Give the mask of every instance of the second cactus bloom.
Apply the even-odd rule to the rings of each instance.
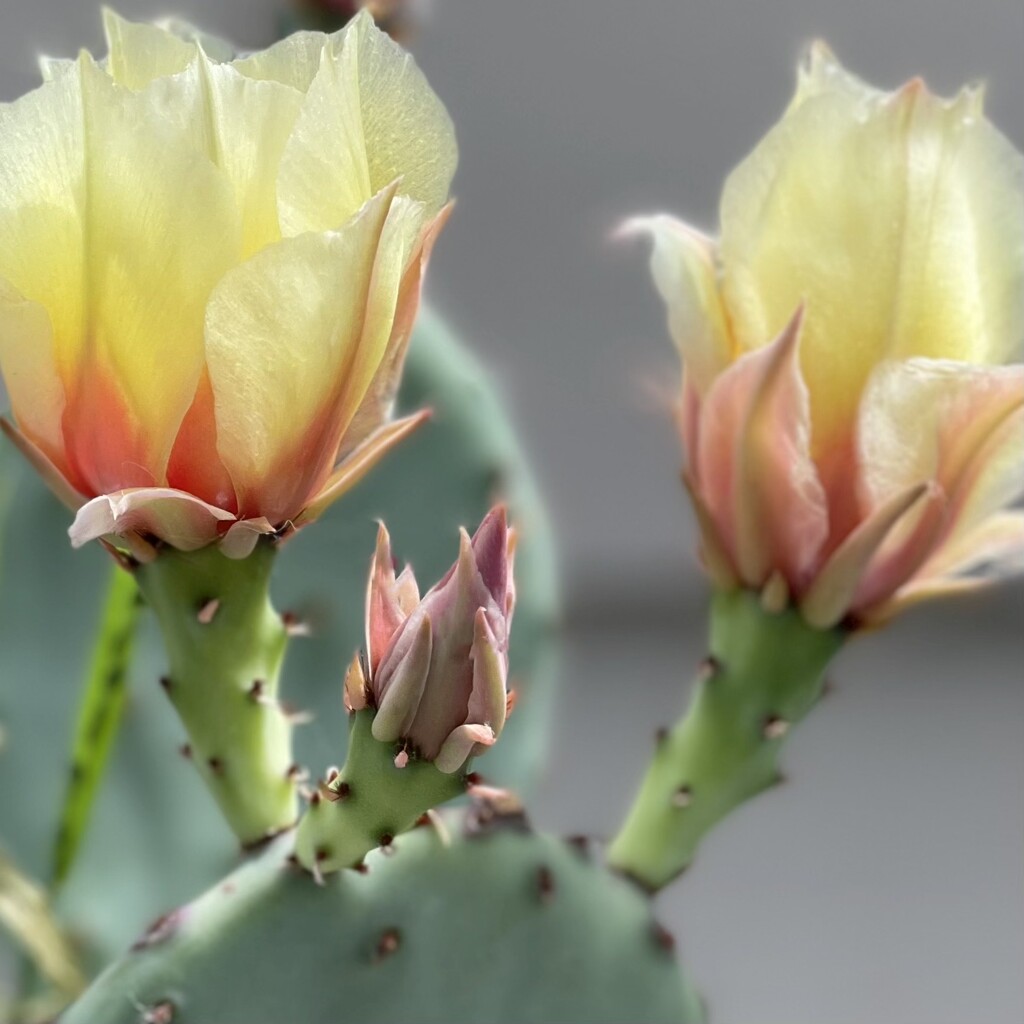
[[[687,456],[686,475],[701,525],[705,560],[718,585],[764,589],[772,607],[792,599],[815,627],[882,622],[910,602],[970,586],[1019,566],[1024,548],[1024,517],[1012,507],[1021,490],[1024,447],[1024,367],[1017,365],[1024,333],[1024,204],[1021,156],[983,115],[981,93],[970,88],[948,103],[929,93],[918,78],[890,94],[872,88],[843,70],[823,45],[816,44],[800,74],[796,96],[781,121],[727,180],[721,204],[721,235],[717,243],[667,215],[638,218],[625,227],[654,237],[652,268],[686,372],[678,419]]]
[[[728,178],[721,203],[721,234],[716,242],[666,214],[634,219],[623,230],[653,237],[652,269],[685,370],[677,417],[686,458],[684,474],[701,530],[703,559],[717,589],[711,613],[710,650],[686,716],[662,734],[636,801],[609,851],[609,862],[656,890],[688,866],[708,829],[737,806],[779,779],[780,745],[822,696],[825,669],[852,630],[880,623],[920,598],[978,585],[1021,566],[1024,518],[1014,504],[1024,481],[1024,367],[1017,365],[1024,333],[1024,213],[1021,155],[985,118],[977,89],[941,101],[916,79],[891,94],[874,89],[847,73],[819,43],[801,70],[796,95],[781,121]]]

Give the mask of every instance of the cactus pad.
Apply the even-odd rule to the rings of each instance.
[[[367,872],[343,871],[318,887],[308,875],[289,865],[287,836],[193,903],[157,922],[126,956],[105,972],[62,1020],[62,1024],[136,1024],[157,1014],[169,1024],[271,1024],[300,1019],[306,1024],[417,1022],[608,1024],[658,1022],[686,1024],[702,1020],[702,1008],[680,973],[670,936],[654,920],[650,900],[633,884],[608,872],[576,844],[532,833],[520,814],[476,818],[471,811],[465,831],[450,842],[429,826],[399,837],[388,855],[378,850],[367,859]]]

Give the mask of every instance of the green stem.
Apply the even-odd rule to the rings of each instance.
[[[359,865],[367,853],[379,846],[388,846],[394,837],[412,828],[423,813],[466,792],[468,765],[455,774],[441,773],[431,762],[411,760],[402,768],[396,767],[395,758],[401,746],[375,740],[370,732],[375,711],[366,709],[352,715],[349,749],[344,768],[314,798],[298,829],[295,852],[301,864],[313,872],[323,874]]]
[[[67,879],[87,828],[92,807],[121,722],[126,694],[127,680],[139,615],[140,601],[138,588],[132,576],[117,566],[112,566],[111,577],[80,705],[72,745],[71,769],[55,842],[52,887],[56,890]]]
[[[287,641],[285,625],[270,603],[269,584],[276,549],[272,541],[263,539],[247,559],[227,559],[215,545],[191,553],[164,548],[155,560],[136,569],[136,582],[158,618],[169,658],[170,672],[162,682],[187,731],[191,757],[231,827],[244,845],[253,845],[293,825],[297,816],[296,775],[292,762],[291,721],[277,701],[279,675]]]
[[[689,710],[670,732],[659,737],[652,761],[625,823],[609,848],[609,863],[656,891],[689,866],[704,835],[735,807],[780,781],[778,762],[781,745],[791,726],[802,720],[822,695],[825,668],[847,636],[840,628],[821,632],[809,626],[795,609],[774,613],[764,610],[757,594],[747,591],[717,592],[711,605],[710,656],[697,682]]]

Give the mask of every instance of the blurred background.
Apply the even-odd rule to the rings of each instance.
[[[496,374],[534,462],[558,532],[566,581],[567,643],[554,764],[534,809],[542,824],[571,831],[606,832],[617,819],[643,766],[650,732],[677,716],[692,667],[703,654],[705,588],[692,555],[693,530],[677,479],[678,447],[663,404],[678,372],[641,250],[607,241],[616,222],[627,214],[665,208],[712,230],[721,180],[780,114],[790,95],[796,60],[807,41],[823,36],[850,69],[885,87],[919,73],[940,93],[981,77],[989,83],[987,111],[1019,148],[1024,142],[1024,10],[1018,0],[864,0],[857,4],[826,0],[433,0],[411,46],[456,123],[462,156],[455,187],[459,206],[432,262],[429,298]],[[664,898],[663,913],[720,1024],[1020,1024],[1024,1019],[1024,588],[1014,584],[979,600],[917,611],[881,635],[862,638],[836,663],[834,693],[794,737],[787,758],[788,785],[744,809],[713,835],[691,873]],[[0,99],[12,99],[37,83],[36,55],[102,51],[98,5],[80,0],[0,0]],[[276,37],[286,0],[119,0],[128,18],[177,13],[246,47],[261,47]]]

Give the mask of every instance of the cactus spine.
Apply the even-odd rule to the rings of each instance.
[[[273,540],[261,540],[247,559],[229,560],[215,545],[190,553],[164,547],[153,562],[139,566],[135,574],[140,589],[157,617],[169,657],[170,673],[161,680],[189,735],[187,751],[242,845],[252,845],[293,825],[297,815],[296,774],[292,760],[292,720],[277,701],[278,681],[287,641],[286,626],[269,601],[269,578],[277,547]]]
[[[717,593],[712,601],[709,656],[698,679],[689,710],[672,730],[658,736],[654,755],[628,818],[609,849],[609,862],[653,890],[662,888],[689,865],[702,838],[712,826],[740,804],[780,781],[778,762],[781,745],[791,726],[803,719],[822,695],[825,668],[847,636],[843,629],[819,630],[809,626],[796,610],[768,611],[757,594],[744,590]]]

